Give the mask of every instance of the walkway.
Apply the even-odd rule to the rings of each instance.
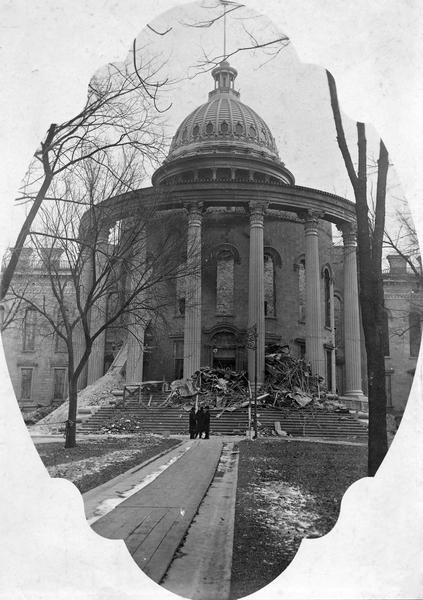
[[[193,600],[226,600],[230,597],[235,509],[238,466],[238,451],[234,441],[225,443],[214,480],[205,496],[182,544],[178,550],[162,582],[163,587],[174,593]]]
[[[146,465],[138,467],[98,488],[85,494],[86,515],[94,530],[102,536],[112,539],[123,539],[135,561],[149,577],[158,583],[162,580],[204,497],[215,475],[223,447],[222,441],[217,439],[208,440],[188,440],[161,458]]]

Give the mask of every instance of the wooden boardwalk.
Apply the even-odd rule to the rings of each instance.
[[[188,529],[209,486],[213,479],[223,446],[222,441],[214,439],[208,440],[193,440],[192,447],[150,484],[125,500],[109,513],[92,524],[92,528],[102,536],[112,539],[123,539],[136,563],[150,578],[159,583],[165,574],[179,545]]]

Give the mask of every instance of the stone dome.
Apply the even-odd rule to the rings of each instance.
[[[274,138],[265,121],[251,108],[240,101],[240,93],[233,88],[237,72],[227,61],[223,61],[211,73],[214,80],[214,89],[208,94],[208,101],[193,111],[184,119],[173,137],[167,157],[160,168],[156,171],[152,178],[153,186],[157,183],[167,183],[220,177],[225,168],[237,169],[237,177],[290,184],[294,184],[294,177],[280,160]],[[209,170],[214,169],[213,176]]]
[[[234,88],[234,81],[238,72],[225,61],[211,72],[215,82],[215,89],[209,93],[208,101],[196,109],[185,118],[177,130],[173,138],[167,160],[171,160],[180,156],[186,156],[192,153],[196,154],[204,152],[208,152],[217,146],[221,148],[227,146],[234,150],[234,146],[245,152],[249,151],[272,159],[279,160],[278,153],[274,139],[269,128],[262,118],[251,108],[240,101],[239,94]]]

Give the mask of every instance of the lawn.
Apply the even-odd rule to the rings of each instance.
[[[98,440],[89,439],[78,441],[76,448],[64,448],[64,442],[53,442],[36,444],[37,449],[44,464],[52,477],[64,477],[73,482],[78,488],[83,493],[105,482],[137,465],[178,444],[182,440],[148,434],[134,436],[122,437],[109,436]]]
[[[253,441],[243,441],[238,444],[240,452],[234,538],[231,592],[231,600],[253,593],[275,579],[291,562],[303,537],[319,537],[327,533],[337,521],[342,496],[351,483],[366,475],[367,459],[367,447],[355,446],[261,439]]]

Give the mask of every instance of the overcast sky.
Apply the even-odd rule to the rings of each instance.
[[[266,121],[275,138],[281,159],[293,174],[298,185],[324,190],[353,200],[353,193],[337,143],[330,103],[325,72],[320,66],[301,63],[292,44],[288,45],[277,54],[261,49],[240,52],[230,58],[230,63],[239,72],[234,86],[241,93],[240,100],[251,107]],[[196,24],[215,18],[222,13],[222,9],[214,7],[216,0],[209,0],[178,7],[164,13],[150,24],[158,32],[170,31],[164,35],[159,35],[148,29],[141,31],[137,39],[139,54],[145,62],[151,59],[164,64],[160,75],[176,82],[160,105],[164,107],[171,103],[171,108],[165,113],[166,133],[170,140],[182,120],[192,111],[207,100],[214,83],[210,72],[202,72],[198,65],[207,56],[214,57],[223,55],[223,19],[219,20],[209,28],[189,27],[187,23]],[[252,44],[248,34],[253,34],[258,41],[265,42],[280,37],[282,33],[267,18],[244,7],[227,15],[227,53]],[[395,228],[394,214],[398,204],[397,199],[404,197],[393,169],[390,169],[387,211],[387,223],[390,230]],[[372,127],[367,127],[369,161],[377,159],[379,139]],[[354,161],[356,157],[356,144],[355,123],[344,117],[344,125]],[[26,208],[16,208],[17,218],[22,220]],[[375,179],[369,175],[369,186],[375,185]],[[13,246],[13,235],[5,244]]]

